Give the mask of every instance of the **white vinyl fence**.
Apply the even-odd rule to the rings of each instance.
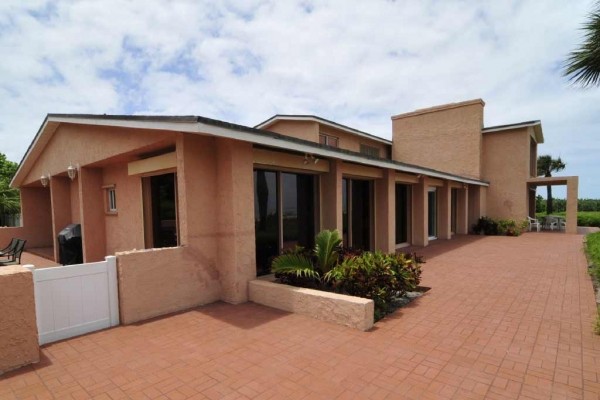
[[[116,267],[116,256],[107,256],[105,261],[99,262],[37,269],[29,265],[25,266],[33,271],[35,292],[36,314],[40,345],[119,325],[118,297]]]

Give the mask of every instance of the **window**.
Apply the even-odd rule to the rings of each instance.
[[[338,138],[334,136],[323,134],[321,133],[319,136],[319,142],[320,144],[332,147],[339,147],[339,138]]]
[[[368,156],[380,158],[380,152],[378,148],[376,147],[371,146],[363,144],[360,144],[360,153],[361,153]]]
[[[107,195],[108,211],[111,212],[116,212],[117,210],[116,195],[115,187],[107,189]]]
[[[105,212],[108,214],[116,214],[117,212],[116,190],[114,184],[110,184],[112,185],[107,185],[102,187],[105,193],[104,197],[105,207]]]

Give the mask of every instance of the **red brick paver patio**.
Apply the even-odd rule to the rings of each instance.
[[[379,323],[371,332],[362,332],[251,304],[235,306],[220,303],[137,325],[115,328],[43,347],[41,363],[4,375],[0,380],[0,399],[26,398],[171,399],[451,399],[548,399],[553,398],[596,399],[600,398],[600,338],[592,333],[595,310],[594,296],[581,247],[583,236],[530,233],[519,238],[497,237],[462,237],[449,242],[440,241],[419,253],[427,255],[423,284],[433,288],[427,294]]]

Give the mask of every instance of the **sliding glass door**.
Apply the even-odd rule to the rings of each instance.
[[[312,248],[314,244],[315,228],[315,205],[316,191],[315,176],[311,175],[262,170],[254,170],[254,193],[256,256],[257,275],[262,275],[270,273],[270,263],[275,256],[279,255],[282,250],[292,249],[296,246]]]
[[[373,195],[372,181],[343,178],[342,186],[343,241],[344,246],[358,249],[371,250],[372,236]]]
[[[395,191],[395,200],[396,230],[396,244],[408,244],[409,240],[410,218],[410,185],[402,184],[396,184]]]
[[[437,207],[437,193],[436,188],[429,188],[428,195],[428,233],[429,239],[437,239],[437,220],[438,216]]]

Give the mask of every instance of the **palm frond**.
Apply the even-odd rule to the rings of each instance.
[[[301,254],[291,253],[287,253],[279,256],[273,260],[271,269],[273,273],[294,275],[298,277],[319,278],[319,273],[314,268],[310,260]]]
[[[328,272],[336,263],[338,258],[337,250],[342,241],[339,232],[336,230],[323,230],[315,237],[315,254],[317,258],[319,266],[324,273]]]
[[[596,11],[591,13],[588,21],[584,24],[583,29],[586,32],[584,36],[584,42],[579,49],[570,53],[565,68],[564,75],[569,77],[572,83],[579,84],[584,87],[595,86],[600,86],[600,2],[598,2]]]

